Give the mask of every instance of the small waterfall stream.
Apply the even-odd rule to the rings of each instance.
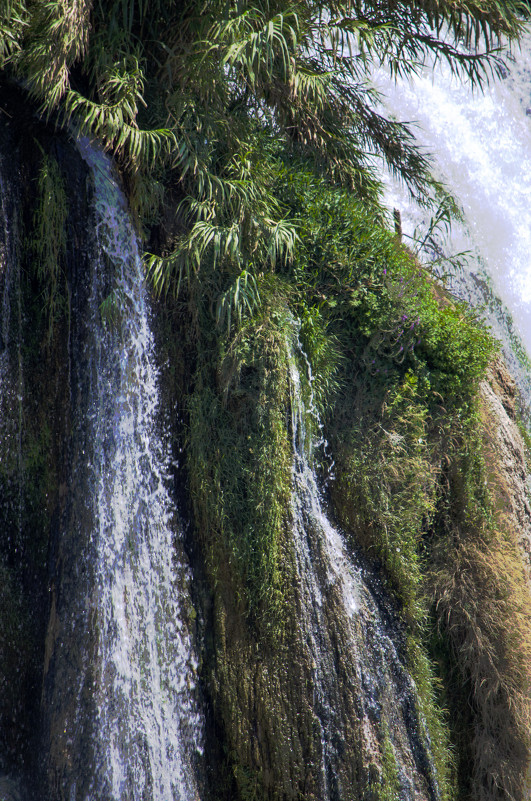
[[[77,624],[87,628],[82,637],[89,638],[92,655],[70,689],[76,700],[64,722],[67,743],[75,740],[77,750],[83,747],[80,731],[92,730],[83,779],[72,773],[62,791],[70,801],[192,801],[197,795],[192,766],[195,751],[201,747],[201,723],[194,701],[195,662],[185,621],[188,577],[184,566],[174,560],[179,529],[168,493],[167,459],[156,426],[158,391],[142,264],[125,200],[113,176],[109,159],[83,138],[77,146],[93,177],[97,254],[90,279],[88,337],[85,347],[87,375],[78,393],[87,409],[77,471],[90,490],[86,503],[93,525],[86,547],[87,597],[81,598]]]
[[[314,445],[307,423],[311,418],[318,431],[320,426],[313,401],[311,371],[307,375],[310,396],[305,404],[298,361],[309,367],[308,362],[296,338],[290,361],[293,448],[294,454],[292,512],[294,524],[294,542],[302,600],[301,621],[307,646],[311,654],[314,677],[314,709],[319,720],[322,749],[322,798],[342,797],[341,788],[332,787],[339,761],[338,734],[341,730],[341,711],[334,707],[332,700],[339,687],[339,696],[350,686],[357,686],[362,705],[358,711],[362,732],[360,747],[366,766],[387,748],[391,749],[397,771],[393,790],[402,801],[429,797],[434,801],[439,798],[435,768],[431,760],[429,736],[416,706],[416,690],[397,646],[399,636],[390,616],[384,614],[361,568],[348,552],[343,536],[332,524],[326,514],[313,463]],[[326,616],[331,603],[340,629],[339,634],[348,664],[347,671],[340,667],[336,643],[330,641],[330,622]]]

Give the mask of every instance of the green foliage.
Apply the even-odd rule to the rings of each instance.
[[[0,69],[2,69],[7,59],[17,51],[20,45],[21,34],[23,30],[27,14],[25,0],[3,0],[0,3]]]
[[[349,532],[355,545],[361,545],[373,558],[378,557],[383,561],[387,578],[403,604],[403,612],[411,624],[423,617],[421,586],[420,542],[422,534],[432,517],[435,505],[436,471],[432,463],[427,430],[427,409],[419,397],[417,377],[408,372],[401,384],[389,391],[382,402],[372,395],[354,402],[355,415],[350,416],[352,427],[346,430],[341,426],[334,449],[337,477],[332,490],[341,521]]]
[[[380,562],[382,575],[398,600],[409,635],[409,656],[443,784],[448,759],[429,666],[422,647],[430,596],[436,600],[432,613],[456,669],[457,697],[469,685],[475,730],[473,775],[478,799],[494,801],[500,786],[508,798],[521,798],[523,765],[527,757],[529,628],[514,545],[498,530],[487,489],[475,394],[495,345],[470,311],[451,300],[386,227],[374,157],[384,161],[420,199],[436,207],[423,246],[436,247],[435,231],[457,213],[449,197],[442,195],[407,125],[383,117],[367,76],[375,64],[386,64],[393,74],[413,75],[429,56],[446,59],[454,71],[479,86],[501,67],[499,39],[515,40],[530,8],[516,0],[417,2],[335,1],[181,2],[174,0],[0,0],[0,68],[23,84],[45,113],[76,132],[95,135],[120,160],[142,223],[154,229],[148,266],[155,290],[188,315],[187,346],[192,354],[193,390],[188,405],[187,467],[194,519],[213,585],[228,580],[257,632],[269,634],[279,626],[290,585],[289,517],[293,457],[289,426],[289,358],[297,337],[307,361],[306,391],[322,416],[336,465],[330,484],[331,504],[353,547]],[[60,171],[52,158],[44,155],[38,179],[32,246],[51,336],[60,311],[67,207]],[[397,796],[396,765],[384,734],[381,801]],[[101,305],[102,319],[111,327],[126,310],[113,292]],[[248,796],[259,795],[259,776],[243,773],[236,779]]]
[[[298,337],[302,352],[307,360],[308,364],[303,364],[303,377],[310,378],[307,374],[309,365],[311,372],[311,388],[312,402],[318,415],[322,416],[331,407],[333,400],[339,389],[338,381],[336,377],[343,355],[334,336],[328,329],[328,322],[327,318],[318,305],[309,305],[299,294],[292,297],[293,310],[300,322]],[[312,431],[312,422],[310,421],[309,430]]]
[[[64,120],[68,124],[72,119],[79,135],[94,134],[111,148],[116,155],[121,157],[124,163],[136,167],[140,166],[154,167],[158,159],[165,158],[175,141],[172,132],[162,128],[154,130],[141,130],[133,123],[138,93],[137,76],[127,72],[125,75],[110,77],[104,95],[111,95],[110,102],[95,103],[70,89],[64,101]],[[112,97],[115,91],[118,96]]]
[[[459,797],[457,789],[455,743],[452,738],[447,701],[441,676],[437,669],[438,665],[431,657],[428,644],[432,635],[431,620],[427,619],[419,632],[415,634],[409,632],[407,636],[407,654],[408,668],[415,683],[422,735],[428,743],[436,774],[430,778],[438,784],[441,797],[444,801],[450,801]]]
[[[44,111],[78,132],[97,135],[133,176],[156,174],[162,185],[173,190],[180,220],[177,231],[164,226],[159,249],[149,261],[155,285],[160,292],[178,292],[201,267],[204,282],[212,270],[226,270],[232,283],[243,270],[255,275],[290,262],[296,243],[296,224],[273,193],[274,165],[272,143],[290,159],[302,159],[328,181],[354,190],[358,196],[377,206],[380,181],[368,154],[377,154],[419,196],[428,202],[434,184],[427,159],[415,145],[410,127],[377,113],[379,99],[367,78],[373,64],[386,63],[394,74],[413,74],[430,54],[447,59],[454,71],[480,85],[500,65],[499,38],[515,39],[529,8],[518,0],[456,3],[381,4],[371,0],[327,3],[260,0],[254,3],[159,0],[44,0],[1,0],[0,66],[20,78]],[[151,203],[137,203],[138,209],[150,209]]]
[[[253,275],[244,270],[242,270],[233,283],[220,297],[216,309],[216,322],[222,326],[226,320],[228,333],[230,333],[232,315],[236,316],[239,323],[241,323],[244,309],[251,315],[255,309],[257,309],[260,303],[260,296],[256,280]]]
[[[41,101],[44,109],[49,112],[57,106],[69,87],[70,69],[84,53],[87,45],[89,24],[90,4],[85,0],[43,0],[43,2],[27,4],[26,23],[23,33],[23,40],[14,60],[17,72],[25,79],[32,94]]]
[[[381,763],[382,767],[381,782],[381,787],[379,788],[378,797],[379,801],[397,801],[400,797],[400,790],[399,771],[396,758],[393,749],[388,732],[384,731],[381,744]]]
[[[242,602],[256,623],[264,622],[266,632],[272,624],[277,625],[286,575],[280,573],[291,490],[291,451],[285,411],[288,401],[288,373],[286,343],[287,312],[269,307],[262,315],[242,329],[220,349],[214,372],[209,364],[200,368],[190,406],[189,463],[192,498],[197,526],[209,556],[210,567],[216,575],[226,563],[232,564],[240,577],[243,590]]]
[[[37,202],[33,216],[33,233],[31,244],[37,277],[42,287],[42,295],[43,305],[48,322],[47,338],[48,346],[52,340],[55,326],[67,303],[64,290],[61,284],[64,279],[64,261],[66,253],[66,222],[68,214],[67,200],[63,181],[59,167],[55,159],[43,153],[41,165],[37,178]]]

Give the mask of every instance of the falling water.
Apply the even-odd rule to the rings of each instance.
[[[155,425],[158,399],[157,382],[141,258],[124,198],[114,178],[108,158],[83,138],[77,146],[93,177],[97,244],[100,255],[91,278],[88,400],[86,467],[91,488],[93,529],[88,548],[95,561],[93,585],[84,618],[96,639],[97,667],[91,666],[96,709],[93,749],[97,756],[91,769],[89,801],[104,799],[111,801],[191,801],[197,797],[191,762],[201,743],[201,727],[193,692],[195,664],[189,637],[183,618],[187,601],[187,575],[183,565],[174,562],[176,522],[166,487],[168,480],[163,444]],[[70,690],[78,695],[78,708],[70,725],[82,727],[82,687],[86,685],[87,676]],[[78,799],[75,777],[70,789],[70,798]]]
[[[340,758],[333,745],[341,728],[340,715],[332,700],[335,685],[343,683],[361,688],[361,707],[358,711],[362,728],[361,749],[366,763],[381,749],[384,737],[388,737],[398,766],[398,797],[403,801],[424,797],[439,798],[436,776],[429,752],[429,736],[416,708],[415,688],[396,644],[398,637],[390,618],[385,619],[382,610],[361,569],[348,551],[342,535],[332,524],[325,513],[323,500],[312,464],[315,445],[309,429],[320,431],[321,427],[313,401],[311,370],[297,338],[290,361],[293,448],[294,454],[292,509],[297,566],[302,600],[302,627],[313,664],[314,708],[319,721],[321,736],[322,797],[326,799],[342,795],[330,787]],[[332,596],[337,599],[344,643],[348,653],[348,674],[339,677],[329,637],[325,610]],[[308,398],[305,404],[298,361],[307,369]]]
[[[529,393],[528,378],[522,374],[510,350],[511,328],[494,302],[486,283],[490,282],[512,316],[527,352],[531,353],[531,161],[531,88],[531,33],[527,31],[505,78],[494,80],[482,91],[474,91],[451,75],[449,67],[443,63],[428,67],[410,82],[400,79],[396,83],[380,70],[374,77],[374,82],[385,96],[384,105],[396,118],[413,122],[418,142],[433,156],[434,174],[444,182],[464,210],[464,225],[454,224],[445,249],[448,254],[470,251],[471,258],[464,273],[455,275],[450,284],[455,293],[475,303],[487,303],[495,335],[508,342],[505,353],[525,393]],[[426,214],[411,201],[403,190],[395,185],[389,188],[388,203],[401,209],[405,235],[412,237],[416,226],[426,227]]]

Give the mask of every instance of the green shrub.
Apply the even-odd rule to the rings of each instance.
[[[210,557],[210,567],[216,573],[219,560],[228,560],[240,577],[244,603],[254,618],[276,612],[281,601],[283,582],[281,553],[291,497],[291,444],[286,413],[289,403],[287,337],[292,335],[292,324],[285,309],[270,307],[258,318],[241,329],[235,337],[219,349],[216,363],[201,365],[196,376],[195,389],[190,402],[189,461],[191,491],[197,525]]]

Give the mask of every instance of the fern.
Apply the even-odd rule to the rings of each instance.
[[[140,130],[133,122],[127,120],[129,105],[127,101],[114,105],[99,104],[89,100],[73,90],[69,90],[65,98],[63,113],[65,121],[75,120],[80,134],[92,134],[99,138],[128,164],[138,166],[139,164],[153,167],[158,158],[169,158],[175,140],[173,132],[167,129],[151,130]]]
[[[293,55],[297,47],[300,21],[296,13],[292,11],[275,15],[269,18],[257,9],[248,9],[241,14],[213,26],[209,33],[210,37],[213,42],[212,49],[221,49],[223,53],[221,62],[240,72],[252,87],[261,81],[279,77],[285,81],[289,81],[293,67]]]
[[[45,0],[32,5],[25,32],[24,45],[16,62],[17,68],[26,80],[31,93],[41,101],[45,110],[49,112],[56,107],[69,87],[69,71],[73,64],[84,55],[88,40],[90,5],[89,0]]]
[[[171,0],[0,0],[0,63],[20,78],[44,111],[74,131],[98,137],[128,171],[138,177],[133,184],[144,187],[153,173],[174,199],[175,222],[161,221],[160,250],[167,255],[149,258],[150,273],[160,291],[178,291],[199,273],[216,298],[221,288],[213,274],[225,271],[229,277],[243,270],[256,274],[288,263],[297,245],[296,225],[275,195],[275,173],[282,159],[298,160],[328,182],[351,190],[381,216],[379,177],[370,158],[376,153],[422,202],[432,203],[437,191],[426,156],[417,148],[411,128],[378,113],[379,97],[367,80],[372,63],[386,63],[394,74],[413,74],[427,57],[445,58],[455,72],[480,85],[501,66],[500,39],[515,40],[530,9],[518,0],[454,0],[383,3],[378,0],[302,0],[298,2],[259,0],[251,4],[214,0],[207,4],[194,0],[184,4]],[[137,208],[150,208],[152,204],[137,202]]]
[[[0,68],[2,68],[9,57],[14,55],[20,48],[21,44],[21,40],[27,19],[27,12],[24,0],[0,0]]]
[[[255,277],[246,270],[242,270],[231,285],[219,298],[216,307],[216,322],[221,327],[226,321],[227,327],[227,334],[229,334],[231,329],[231,322],[235,316],[239,324],[246,314],[252,315],[259,308],[260,302],[260,295],[257,283]]]

